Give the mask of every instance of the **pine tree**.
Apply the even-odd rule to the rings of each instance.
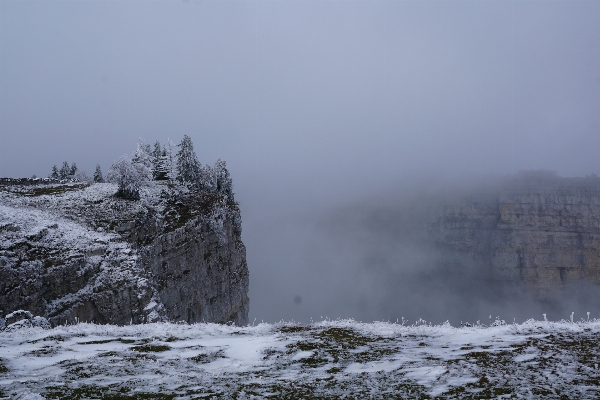
[[[59,172],[59,179],[64,180],[68,179],[69,175],[70,175],[71,169],[66,161],[64,161]]]
[[[215,173],[213,168],[209,165],[203,165],[201,169],[199,176],[199,182],[201,188],[209,191],[216,191],[216,186],[217,186]]]
[[[176,179],[177,173],[176,175],[175,158],[173,153],[173,149],[175,146],[171,140],[167,138],[167,143],[163,146],[162,166],[164,169],[166,174],[166,178],[171,182]]]
[[[218,192],[226,196],[233,201],[233,185],[231,177],[229,172],[226,167],[226,163],[219,158],[215,164],[213,170],[216,180],[216,188]]]
[[[96,167],[93,177],[93,181],[96,183],[104,183],[103,175],[102,174],[100,164],[97,164]]]
[[[49,178],[54,179],[59,179],[59,173],[58,169],[56,165],[55,164],[52,168],[52,171],[50,175],[49,174]]]
[[[191,183],[197,183],[201,165],[198,160],[193,148],[192,140],[189,136],[185,135],[178,147],[180,148],[176,156],[177,174],[177,179],[182,182]]]
[[[75,176],[78,170],[76,164],[73,162],[70,168],[69,176]]]
[[[164,163],[165,150],[160,145],[159,141],[155,141],[154,148],[152,152],[152,174],[154,180],[164,180],[168,179],[167,176],[167,172]]]

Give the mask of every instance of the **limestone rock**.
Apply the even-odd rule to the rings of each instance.
[[[248,324],[248,273],[244,246],[241,240],[241,221],[237,204],[217,194],[158,184],[142,189],[139,202],[115,198],[116,186],[111,184],[56,184],[23,185],[14,184],[0,186],[0,308],[8,313],[21,309],[46,318],[54,325],[82,321],[118,324],[140,323],[167,320],[193,322],[231,322],[241,325]]]
[[[581,178],[562,178],[549,174],[535,174],[531,173],[505,180],[501,185],[482,193],[446,203],[438,209],[437,216],[430,226],[429,233],[432,240],[453,255],[461,256],[488,271],[497,279],[522,283],[532,292],[542,296],[566,284],[581,282],[600,284],[600,179],[595,177]]]

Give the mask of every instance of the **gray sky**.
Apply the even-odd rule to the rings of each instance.
[[[524,169],[551,169],[566,177],[600,172],[600,2],[350,2],[316,1],[304,2],[96,1],[5,1],[0,2],[0,176],[47,176],[53,164],[73,161],[90,174],[98,162],[105,172],[114,160],[133,151],[137,138],[180,141],[184,134],[192,137],[200,162],[212,164],[219,156],[227,161],[241,207],[251,276],[251,317],[267,319],[362,315],[344,299],[354,282],[348,270],[323,268],[329,262],[341,262],[333,240],[319,236],[314,227],[324,213],[400,183],[431,177],[445,181],[486,173],[509,173]],[[294,295],[303,296],[300,305],[291,301]]]

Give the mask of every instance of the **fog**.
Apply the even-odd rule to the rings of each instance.
[[[456,276],[436,253],[421,247],[413,234],[427,203],[436,200],[441,190],[471,188],[484,177],[532,169],[554,170],[564,177],[600,173],[598,154],[600,140],[600,4],[596,2],[205,2],[115,2],[0,1],[0,176],[46,176],[54,163],[73,162],[90,174],[98,162],[104,171],[123,154],[132,152],[138,138],[180,141],[184,134],[191,136],[201,163],[214,163],[219,156],[227,162],[241,209],[250,275],[251,321],[302,320],[351,317],[365,321],[381,319],[474,320],[498,315],[505,319],[536,317],[552,307],[519,297],[506,287],[477,285],[487,278],[475,267]],[[567,296],[578,309],[589,306]]]

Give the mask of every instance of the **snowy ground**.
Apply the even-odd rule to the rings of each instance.
[[[308,325],[286,323],[239,327],[210,324],[181,325],[161,323],[120,327],[81,324],[45,330],[40,328],[10,329],[0,333],[0,397],[23,399],[78,399],[101,398],[107,399],[286,398],[418,398],[517,398],[600,399],[600,321],[560,322],[529,321],[522,324],[454,328],[450,325],[432,326],[423,324],[410,326],[391,323],[361,323],[344,320],[320,322]]]

